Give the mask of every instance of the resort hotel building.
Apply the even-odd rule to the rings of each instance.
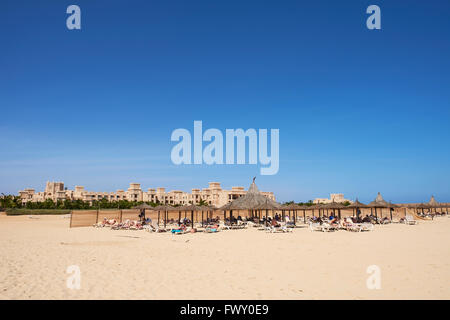
[[[330,194],[330,198],[317,198],[313,200],[313,203],[316,204],[326,204],[334,202],[337,203],[341,203],[348,202],[353,203],[353,201],[349,200],[344,198],[344,194],[340,193],[335,193],[337,194]]]
[[[63,182],[47,182],[45,191],[41,192],[35,192],[35,189],[26,189],[18,192],[23,204],[30,202],[42,202],[48,199],[55,201],[74,200],[82,200],[90,203],[104,199],[108,201],[114,201],[125,200],[132,201],[157,202],[170,205],[185,205],[190,203],[197,204],[202,200],[208,204],[213,206],[220,207],[248,193],[243,187],[232,187],[230,191],[222,189],[219,182],[210,182],[208,188],[198,189],[192,189],[191,193],[178,190],[174,190],[166,192],[165,188],[147,189],[147,191],[143,191],[139,183],[130,183],[130,187],[126,191],[122,190],[118,190],[115,192],[94,192],[85,190],[83,186],[75,186],[75,190],[69,190],[65,188]],[[276,200],[273,192],[260,192],[265,196],[272,200]]]

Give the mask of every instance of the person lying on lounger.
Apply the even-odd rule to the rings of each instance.
[[[184,233],[186,231],[186,227],[185,224],[180,224],[182,225],[178,228],[172,229],[171,232],[174,233]]]
[[[276,228],[281,226],[276,219],[272,219],[271,226]]]
[[[389,218],[385,217],[383,219],[382,217],[381,224],[387,224],[391,222]]]

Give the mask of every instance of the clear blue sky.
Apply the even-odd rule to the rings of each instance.
[[[164,186],[168,189],[189,190],[194,187],[206,187],[209,181],[220,181],[225,188],[237,185],[248,186],[259,170],[257,165],[175,166],[170,161],[171,133],[176,128],[192,129],[194,120],[202,120],[204,128],[280,128],[280,168],[277,175],[256,177],[260,189],[275,192],[277,199],[303,201],[341,191],[348,198],[371,202],[380,190],[386,200],[397,202],[427,201],[433,193],[438,201],[450,201],[450,4],[449,0],[411,1],[275,1],[231,0],[113,1],[91,0],[57,1],[7,0],[0,3],[0,192],[16,194],[19,189],[32,187],[41,192],[47,180],[63,181],[69,189],[80,184],[93,191],[110,191],[127,188],[129,182],[140,182],[143,188]],[[80,5],[82,14],[82,30],[66,29],[66,7],[71,4]],[[382,30],[367,30],[365,9],[373,3],[381,7]]]

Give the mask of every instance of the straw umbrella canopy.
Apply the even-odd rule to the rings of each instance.
[[[378,194],[375,200],[368,204],[368,207],[377,208],[389,208],[390,206],[390,204],[384,200],[379,191]]]
[[[140,218],[144,219],[145,215],[145,210],[148,209],[153,209],[153,207],[145,203],[142,203],[142,204],[132,207],[132,209],[136,209],[140,210],[139,220]],[[143,216],[140,215],[143,214]],[[122,213],[121,216],[122,218]]]
[[[447,216],[449,214],[449,210],[448,209],[450,208],[450,204],[448,203],[442,203],[444,209],[445,207],[446,209]]]
[[[323,210],[325,205],[323,204],[319,204],[321,203],[317,204],[307,207],[311,210],[312,210],[313,217],[314,215],[314,210],[318,210],[319,212],[319,218],[320,216],[320,210]]]
[[[306,210],[311,210],[310,206],[304,205],[300,206],[298,206],[298,210],[302,210],[303,212],[304,223],[306,224]]]
[[[297,210],[300,210],[301,208],[302,207],[297,204],[293,203],[289,204],[284,204],[282,208],[289,211],[289,218],[290,216],[290,211],[292,210],[294,214],[293,213],[294,226],[296,222]]]
[[[399,205],[394,204],[390,201],[389,200],[389,205],[390,205],[389,209],[390,213],[390,219],[392,223],[393,217],[393,212],[395,208],[401,208],[401,206]]]
[[[249,210],[254,209],[259,205],[267,203],[271,204],[280,205],[273,200],[272,200],[261,194],[256,185],[255,182],[252,182],[247,193],[244,195],[221,207],[220,210]]]
[[[252,210],[256,209],[260,205],[266,203],[272,204],[279,205],[278,203],[272,200],[261,194],[253,179],[253,181],[248,190],[246,194],[221,207],[219,209],[224,211],[224,220],[226,217],[226,211],[230,211],[230,220],[231,222],[233,210]]]
[[[435,200],[434,196],[431,196],[431,198],[429,202],[428,203],[429,206],[433,208],[435,208],[440,207],[439,203]]]
[[[178,208],[180,209],[178,210],[182,211],[191,212],[191,226],[193,229],[194,225],[194,212],[205,210],[200,206],[199,206],[192,204],[184,206]]]
[[[267,201],[269,200],[268,198],[266,202],[259,205],[255,207],[255,209],[264,210],[278,210],[282,208],[282,206],[280,204]]]
[[[357,218],[359,216],[358,211],[358,209],[365,208],[369,207],[368,206],[358,201],[358,198],[356,198],[356,199],[353,203],[348,206],[347,207],[347,208],[351,208],[355,214],[355,210],[357,214]]]
[[[207,219],[208,217],[208,213],[209,211],[213,211],[217,209],[215,206],[211,205],[200,205],[199,208],[201,208],[202,218],[202,228],[204,225],[204,214],[203,214],[205,210],[207,213]]]
[[[346,207],[349,208],[356,208],[354,209],[361,208],[367,208],[368,206],[358,201],[358,199],[356,199],[353,203]]]
[[[272,212],[272,213],[276,210],[281,209],[282,207],[281,205],[273,201],[268,201],[271,199],[266,198],[264,203],[262,203],[256,206],[254,209],[261,210],[265,210],[266,215],[265,213],[266,222],[267,224],[268,211],[271,210]]]
[[[177,209],[173,207],[168,205],[159,205],[151,209],[158,212],[158,226],[159,224],[160,211],[163,211],[164,213],[164,227],[166,227],[168,215],[168,211],[172,211]]]
[[[346,208],[348,207],[344,205],[340,203],[339,203],[332,201],[334,202],[331,202],[327,204],[323,205],[323,208],[328,209],[341,209]]]
[[[430,204],[426,203],[420,203],[416,205],[416,209],[418,213],[419,212],[421,211],[423,213],[424,213],[424,209],[430,209],[433,207]]]
[[[390,207],[388,208],[399,208],[402,206],[392,203],[390,200],[389,203]]]
[[[375,212],[375,216],[377,217],[377,208],[381,209],[380,210],[381,215],[382,217],[382,209],[385,208],[391,208],[392,206],[392,205],[385,201],[381,195],[379,191],[378,194],[375,200],[368,204],[368,207],[374,208]]]
[[[437,208],[443,208],[442,204],[438,203],[435,199],[434,196],[431,196],[431,198],[429,202],[428,203],[428,204],[430,207],[435,209],[435,212],[437,212]]]
[[[302,206],[299,205],[294,203],[289,203],[291,204],[286,204],[282,206],[283,209],[290,210],[297,210],[301,209]]]
[[[324,209],[332,209],[334,213],[337,208],[338,212],[339,218],[341,217],[340,210],[343,209],[347,208],[347,207],[340,203],[337,203],[333,201],[329,203],[324,205],[323,206]]]

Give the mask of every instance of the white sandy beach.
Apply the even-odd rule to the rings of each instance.
[[[397,224],[375,227],[374,232],[356,233],[341,231],[329,233],[312,232],[305,228],[298,228],[288,234],[272,234],[256,230],[233,230],[210,234],[197,233],[176,236],[138,231],[99,229],[88,227],[69,229],[69,219],[58,216],[40,216],[34,220],[26,216],[12,217],[0,215],[0,299],[450,299],[450,217],[440,217],[432,221],[422,221],[416,226]],[[81,286],[79,290],[66,288],[66,280],[70,275],[65,272],[69,265],[79,265],[81,272]],[[381,268],[381,289],[369,290],[365,284],[369,275],[365,271],[372,264]]]

